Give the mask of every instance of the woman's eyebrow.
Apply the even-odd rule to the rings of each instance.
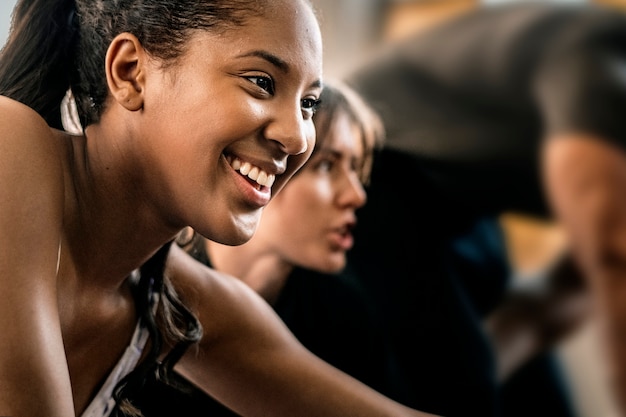
[[[269,62],[281,70],[286,73],[289,71],[289,66],[286,61],[271,53],[267,51],[261,50],[255,50],[238,56],[241,57],[248,57],[252,56],[259,57]]]
[[[241,58],[246,57],[258,57],[263,59],[269,62],[273,65],[278,68],[285,73],[288,73],[290,68],[288,63],[284,60],[273,54],[267,51],[263,50],[256,50],[237,56]],[[310,88],[322,88],[322,83],[321,78],[310,84]]]

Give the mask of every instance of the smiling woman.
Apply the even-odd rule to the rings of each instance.
[[[322,90],[322,47],[318,21],[306,0],[19,0],[15,7],[10,37],[0,56],[0,234],[22,238],[4,240],[0,249],[0,335],[0,415],[91,416],[141,415],[151,380],[171,384],[177,374],[243,416],[424,416],[377,393],[311,354],[294,337],[265,302],[246,285],[198,263],[171,242],[183,227],[190,226],[207,238],[233,245],[245,243],[256,229],[262,210],[312,154],[315,135],[313,112]],[[79,122],[76,134],[63,129],[60,107],[68,90],[74,96]],[[269,175],[263,187],[248,180],[256,169]]]

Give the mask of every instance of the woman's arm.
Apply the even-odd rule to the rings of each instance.
[[[0,247],[0,349],[0,416],[48,416],[65,417],[74,415],[71,387],[61,332],[56,291],[56,272],[62,221],[63,199],[63,175],[59,158],[49,129],[43,120],[30,109],[14,101],[0,96],[0,197],[0,234],[3,238]]]
[[[168,269],[177,288],[201,320],[205,333],[199,349],[191,348],[178,365],[178,371],[207,392],[242,415],[251,416],[394,416],[425,416],[429,415],[405,407],[385,397],[318,358],[302,346],[266,302],[239,280],[222,275],[193,260],[179,248],[174,247],[171,252]]]

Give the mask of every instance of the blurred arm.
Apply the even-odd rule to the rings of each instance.
[[[536,355],[550,348],[579,328],[589,313],[589,294],[582,276],[570,256],[566,255],[552,268],[533,277],[518,278],[498,308],[486,319],[485,326],[494,346],[498,365],[498,379],[505,380],[519,367]]]
[[[570,135],[562,134],[547,141],[544,160],[547,187],[555,212],[563,224],[571,239],[575,256],[584,273],[593,297],[594,309],[601,324],[604,337],[603,342],[608,353],[611,383],[618,406],[626,414],[626,155],[623,150],[598,137],[587,135]]]

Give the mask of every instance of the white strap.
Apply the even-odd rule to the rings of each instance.
[[[82,414],[81,417],[108,417],[111,413],[115,405],[115,401],[113,397],[113,391],[119,381],[132,371],[138,362],[141,356],[148,339],[149,333],[145,327],[141,326],[138,321],[130,344],[92,402]]]

